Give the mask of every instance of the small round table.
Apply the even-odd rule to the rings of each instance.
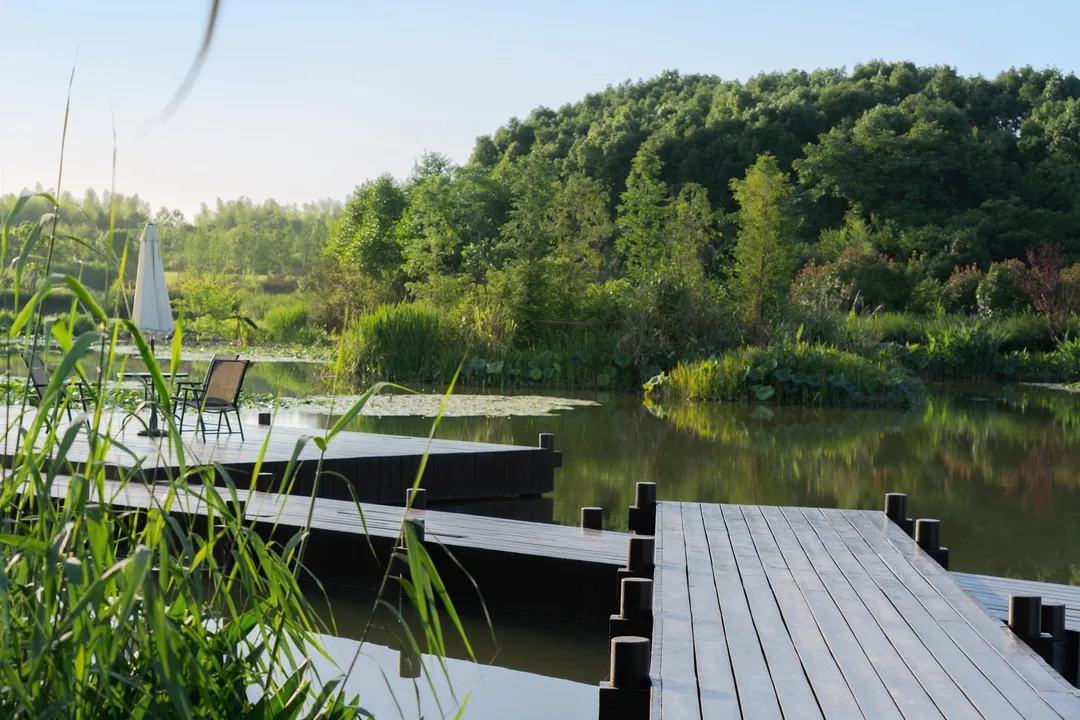
[[[158,416],[158,405],[157,388],[153,380],[155,374],[148,372],[127,372],[118,374],[118,378],[134,378],[140,380],[144,386],[144,396],[151,408],[151,415],[148,429],[140,430],[137,434],[141,436],[160,437],[165,435],[166,431],[159,429]],[[174,379],[188,378],[188,373],[175,373],[168,376]]]

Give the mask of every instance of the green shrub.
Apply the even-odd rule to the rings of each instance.
[[[926,315],[934,314],[944,309],[946,302],[946,295],[945,286],[935,278],[925,277],[916,282],[913,287],[908,305],[908,310],[914,313]]]
[[[812,262],[803,268],[796,277],[792,287],[792,300],[797,304],[812,308],[844,311],[859,307],[871,309],[901,310],[908,304],[911,292],[907,277],[902,267],[886,256],[862,251],[855,247],[844,250],[837,260],[818,266]]]
[[[899,349],[896,358],[923,377],[938,379],[991,378],[1003,373],[1004,359],[1001,350],[1001,334],[979,321],[972,323],[948,323],[927,330],[925,343],[912,343]]]
[[[979,284],[986,275],[974,265],[966,267],[956,267],[945,285],[943,296],[945,307],[947,311],[969,315],[973,314],[978,311],[976,293]]]
[[[879,313],[861,320],[869,336],[874,342],[895,343],[905,345],[911,343],[921,343],[925,341],[927,330],[933,325],[932,321],[922,316],[904,313]]]
[[[449,380],[452,375],[445,375],[439,361],[452,346],[446,343],[447,328],[443,327],[437,312],[426,305],[415,303],[402,303],[397,305],[384,305],[374,311],[361,315],[346,329],[343,341],[343,361],[358,379],[386,381],[422,381]]]
[[[271,309],[264,315],[259,325],[263,337],[270,342],[298,344],[315,344],[323,341],[325,337],[310,321],[309,311],[306,304],[300,300],[292,303]]]
[[[887,358],[871,359],[821,344],[798,343],[771,346],[764,348],[740,348],[708,360],[679,364],[671,373],[650,387],[669,387],[683,399],[721,401],[766,401],[791,404],[841,406],[845,405],[908,406],[920,403],[925,393],[921,382],[912,378],[902,366]]]
[[[1018,312],[1030,307],[1030,302],[1027,296],[1021,289],[1018,281],[1025,268],[1022,262],[1015,260],[1009,260],[992,264],[986,274],[979,282],[976,288],[976,300],[979,314],[987,318],[999,317]]]

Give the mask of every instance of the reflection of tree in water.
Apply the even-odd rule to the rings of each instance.
[[[1080,464],[1080,445],[1069,419],[1077,404],[1041,392],[1013,394],[993,402],[974,402],[966,397],[934,392],[925,408],[913,411],[834,410],[729,404],[642,406],[639,398],[609,396],[600,407],[582,408],[545,418],[448,418],[438,427],[438,437],[535,446],[540,432],[553,432],[566,464],[556,475],[555,516],[558,522],[576,525],[580,507],[594,504],[605,508],[610,528],[625,529],[625,513],[632,500],[635,481],[658,481],[660,499],[761,504],[880,508],[884,491],[909,492],[913,516],[941,518],[957,569],[1067,582],[1074,566],[1080,567],[1080,526],[1071,520],[1080,509],[1080,490],[1075,471]],[[429,418],[362,418],[355,420],[352,429],[395,434],[426,435],[432,426]]]

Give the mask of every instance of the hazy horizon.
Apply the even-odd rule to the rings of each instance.
[[[1013,66],[1053,67],[1074,73],[1080,53],[1069,37],[1080,8],[1062,0],[1032,0],[1019,14],[1012,3],[961,1],[945,9],[925,0],[908,4],[898,17],[896,7],[829,0],[810,13],[792,0],[726,7],[694,1],[673,9],[635,2],[553,3],[541,15],[524,8],[480,1],[447,7],[427,0],[407,8],[358,6],[341,0],[313,0],[300,14],[281,1],[225,0],[211,55],[189,97],[169,121],[145,132],[140,129],[162,110],[185,75],[201,39],[208,3],[153,7],[127,0],[86,8],[51,0],[31,4],[5,3],[6,36],[0,59],[17,70],[6,82],[7,110],[0,119],[0,171],[3,193],[55,184],[68,77],[75,66],[63,189],[77,195],[110,189],[114,121],[117,139],[116,191],[194,215],[201,205],[242,197],[292,204],[345,199],[356,185],[386,172],[403,178],[424,151],[437,151],[464,163],[478,137],[540,106],[556,108],[623,81],[645,79],[669,69],[742,80],[762,72],[847,67],[878,58],[955,66],[961,74],[992,76]]]

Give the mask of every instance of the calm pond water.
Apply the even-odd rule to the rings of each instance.
[[[580,408],[553,417],[445,418],[436,430],[437,437],[534,445],[540,432],[554,432],[565,466],[557,472],[551,520],[576,525],[580,506],[605,507],[607,528],[624,530],[635,481],[657,481],[659,498],[672,500],[879,509],[886,491],[908,492],[912,516],[941,518],[943,542],[951,548],[953,569],[1065,583],[1080,582],[1080,396],[1037,386],[932,387],[928,405],[913,411],[837,410],[730,404],[699,404],[650,407],[634,396],[598,395],[600,406]],[[350,429],[398,434],[427,435],[432,421],[424,418],[360,417]]]
[[[553,522],[576,524],[581,506],[603,506],[608,528],[624,530],[635,481],[658,481],[660,499],[878,509],[887,491],[907,492],[912,516],[941,518],[943,542],[951,548],[953,569],[1080,585],[1080,396],[1037,386],[933,386],[927,405],[912,411],[832,410],[729,404],[649,406],[638,397],[603,394],[585,396],[601,403],[547,417],[446,418],[436,430],[437,437],[535,446],[539,432],[553,432],[565,459],[552,497],[540,504],[542,517]],[[377,717],[454,717],[454,699],[472,691],[467,718],[540,717],[596,717],[596,683],[606,675],[606,638],[603,631],[507,616],[494,618],[494,641],[482,618],[465,618],[470,637],[481,665],[469,663],[461,646],[452,647],[448,679],[437,669],[430,680],[413,681],[397,672],[401,655],[385,630],[368,638],[359,670],[350,683]],[[327,393],[322,364],[262,361],[252,367],[245,391],[297,397]],[[341,665],[351,661],[373,603],[363,592],[330,588],[330,602],[340,638],[331,641],[332,654]],[[426,436],[430,418],[359,417],[350,430]],[[294,410],[281,411],[278,422],[315,428],[335,419]],[[189,362],[182,369],[200,378],[207,363]]]
[[[951,547],[953,569],[1066,583],[1080,581],[1080,396],[1038,386],[956,386],[932,388],[928,404],[913,411],[831,410],[728,404],[648,406],[635,396],[595,395],[600,404],[541,418],[446,418],[436,430],[440,438],[535,445],[538,433],[553,432],[564,457],[548,513],[552,521],[576,525],[580,506],[604,506],[608,528],[624,530],[635,481],[658,481],[660,499],[880,509],[885,491],[907,492],[912,515],[942,519],[944,543]],[[548,717],[585,717],[596,712],[595,683],[605,676],[605,637],[561,626],[537,627],[509,618],[496,621],[497,642],[484,650],[488,654],[497,649],[495,668],[450,664],[451,680],[437,679],[438,691],[475,686],[478,700],[469,718],[523,717],[518,699],[527,699],[525,711]],[[427,435],[431,419],[360,417],[350,427],[361,431]],[[352,603],[347,596],[330,599],[336,615],[363,617],[364,606]],[[328,419],[285,412],[278,421],[317,427]],[[397,665],[397,651],[386,649],[373,654],[389,674]],[[469,636],[484,637],[483,624],[474,618]],[[391,702],[386,689],[375,691],[375,702]],[[343,639],[342,656],[345,663],[353,652]],[[432,710],[431,692],[423,691],[425,709]],[[401,677],[390,684],[400,690]],[[475,685],[478,672],[488,673]]]

